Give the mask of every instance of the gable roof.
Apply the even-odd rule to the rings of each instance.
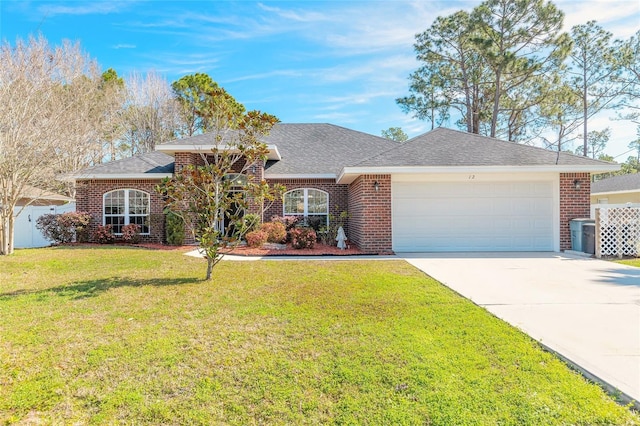
[[[562,152],[551,151],[546,149],[506,141],[470,133],[444,128],[438,128],[427,133],[413,138],[402,144],[396,149],[379,154],[357,164],[359,166],[397,167],[402,166],[511,166],[564,165],[583,165],[587,166],[602,165],[610,165],[610,163]]]
[[[554,151],[446,128],[438,128],[411,139],[390,150],[375,155],[352,166],[345,167],[337,180],[341,183],[349,183],[360,174],[391,173],[430,173],[499,172],[593,172],[615,171],[619,169],[619,165],[562,152],[558,153]]]
[[[278,123],[264,140],[270,147],[270,159],[265,166],[265,177],[273,179],[282,178],[337,178],[338,183],[350,183],[358,174],[373,173],[480,172],[604,172],[619,170],[619,165],[562,152],[558,152],[444,128],[439,128],[401,143],[365,133],[326,123],[291,124]],[[74,175],[76,180],[118,178],[157,179],[171,175],[174,170],[174,157],[165,153],[200,151],[211,149],[212,134],[203,134],[157,146],[157,151],[91,167]]]
[[[365,133],[326,123],[310,124],[288,124],[278,123],[265,139],[266,143],[277,146],[281,156],[281,160],[268,162],[265,167],[265,177],[283,177],[293,175],[327,175],[326,177],[337,177],[344,166],[357,163],[373,155],[399,146],[398,142]]]
[[[640,192],[640,173],[635,173],[633,174],[629,174],[614,176],[591,183],[591,194],[617,192]]]
[[[226,130],[218,132],[215,129],[209,132],[171,141],[156,145],[155,150],[172,155],[178,152],[194,152],[205,153],[210,152],[215,148],[228,149],[228,144],[224,143],[225,138],[238,132],[233,130]],[[267,144],[268,151],[267,158],[270,160],[277,160],[281,159],[277,146],[269,144],[267,141],[263,141]],[[220,138],[220,142],[215,142],[218,135]]]
[[[174,157],[157,151],[136,155],[132,157],[101,164],[83,170],[73,175],[76,180],[119,178],[156,179],[171,176],[174,170]]]

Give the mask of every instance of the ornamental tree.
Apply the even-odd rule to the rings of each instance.
[[[173,177],[164,179],[156,189],[165,197],[166,208],[183,219],[192,232],[207,261],[206,280],[210,280],[213,268],[227,253],[235,248],[251,227],[246,226],[244,216],[250,210],[264,211],[266,203],[271,203],[281,196],[283,189],[279,186],[271,186],[253,174],[253,169],[260,169],[268,153],[267,145],[261,141],[278,121],[275,116],[257,111],[245,112],[244,107],[238,108],[240,104],[222,88],[216,87],[209,91],[207,98],[211,105],[201,110],[205,120],[211,124],[208,134],[213,146],[210,152],[201,154],[203,166],[191,165],[176,171]]]

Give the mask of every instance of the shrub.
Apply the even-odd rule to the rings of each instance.
[[[326,228],[327,222],[326,217],[324,216],[309,216],[306,218],[306,222],[307,226],[311,228],[317,233],[321,232],[321,228]]]
[[[95,241],[101,244],[108,244],[113,242],[115,238],[112,232],[112,225],[99,225],[94,232],[93,237]]]
[[[183,219],[178,215],[174,213],[169,211],[166,215],[166,223],[165,227],[167,244],[171,245],[180,246],[184,244],[185,236],[185,224]]]
[[[260,247],[266,243],[268,237],[267,233],[261,230],[253,231],[246,234],[245,238],[249,247]]]
[[[271,222],[262,224],[261,230],[267,234],[267,241],[271,243],[281,243],[286,240],[287,232],[284,224],[279,222]]]
[[[60,229],[57,219],[58,215],[52,214],[46,214],[39,217],[36,221],[36,228],[41,231],[43,235],[47,240],[59,243],[64,241],[64,238]]]
[[[285,230],[288,232],[292,229],[299,223],[302,218],[302,216],[272,216],[271,218],[271,222],[277,223],[281,223],[285,226]]]
[[[328,215],[329,222],[329,226],[322,226],[319,233],[320,239],[323,244],[330,246],[335,246],[338,228],[342,226],[344,229],[346,223],[350,216],[347,211],[341,211],[337,218],[332,214]]]
[[[68,212],[61,214],[47,214],[38,218],[36,222],[36,228],[40,230],[45,238],[56,243],[68,243],[74,241],[83,242],[88,240],[88,226],[91,220],[91,216],[87,213],[83,212]]]
[[[311,228],[295,228],[290,231],[289,235],[291,240],[292,247],[295,249],[313,248],[315,244],[317,237],[315,231]]]
[[[245,235],[250,232],[256,231],[260,228],[261,220],[260,216],[257,214],[245,214],[242,220],[241,235]]]
[[[122,234],[121,238],[124,242],[131,243],[140,243],[140,231],[141,229],[139,225],[135,224],[130,224],[122,227]]]

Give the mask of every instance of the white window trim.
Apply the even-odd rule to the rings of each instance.
[[[123,226],[130,224],[130,219],[131,215],[128,213],[129,209],[129,191],[135,191],[143,193],[147,195],[147,220],[150,216],[151,212],[150,208],[151,196],[148,192],[137,189],[131,188],[119,188],[107,192],[103,194],[102,213],[102,222],[103,226],[106,225],[106,216],[113,217],[124,216],[125,222]],[[125,191],[125,195],[124,200],[125,201],[124,210],[125,213],[122,215],[116,215],[112,214],[108,215],[105,214],[105,204],[106,196],[111,193],[117,192],[118,191]],[[150,235],[151,228],[151,224],[149,222],[147,226],[149,232],[141,232],[140,235]],[[114,235],[122,235],[122,233],[115,233],[114,231]],[[139,217],[144,215],[134,215],[135,217]]]
[[[326,227],[329,223],[330,202],[330,198],[329,193],[323,190],[315,188],[296,188],[283,193],[283,216],[301,216],[305,218],[312,216],[326,216]],[[326,205],[327,209],[326,213],[309,213],[308,208],[308,191],[310,190],[317,191],[325,194],[327,199]],[[304,213],[288,213],[285,211],[286,207],[285,198],[289,193],[301,190],[303,190],[303,197]]]

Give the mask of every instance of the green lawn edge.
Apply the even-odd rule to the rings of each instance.
[[[402,261],[295,261],[223,262],[214,269],[213,283],[203,282],[204,261],[175,252],[130,249],[56,248],[17,251],[15,256],[0,258],[0,423],[85,424],[296,424],[565,425],[640,425],[638,414],[620,406],[597,385],[592,384],[521,332]]]

